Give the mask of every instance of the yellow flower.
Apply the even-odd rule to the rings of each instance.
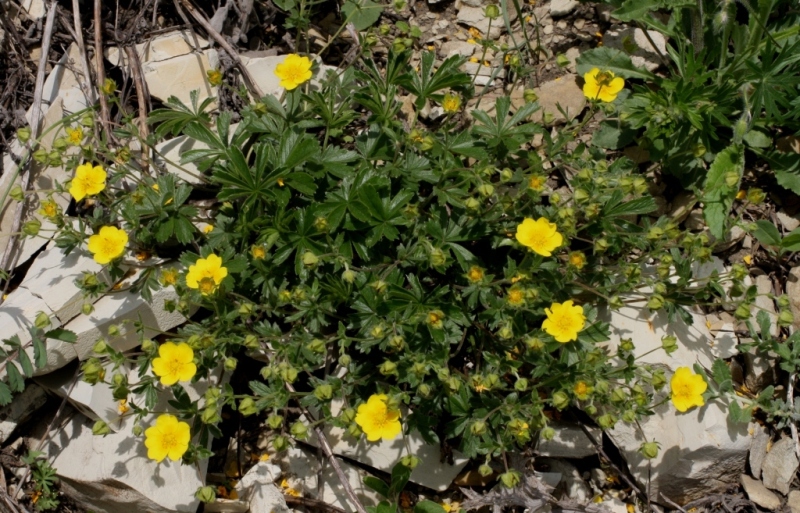
[[[458,513],[461,509],[460,502],[445,499],[445,501],[441,503],[442,508],[444,509],[446,513]]]
[[[309,58],[293,54],[288,54],[282,63],[278,64],[275,69],[275,73],[280,80],[280,85],[287,90],[292,90],[312,78],[312,62]]]
[[[106,264],[119,257],[123,254],[129,239],[125,231],[112,226],[105,226],[100,229],[99,233],[89,237],[88,244],[88,249],[93,255],[94,260],[100,264]]]
[[[507,300],[508,304],[514,307],[518,307],[524,304],[525,300],[525,293],[523,289],[515,287],[512,287],[507,294]]]
[[[284,187],[285,185],[285,183],[283,179],[282,178],[278,178],[276,181],[277,183],[280,187]]]
[[[528,278],[527,274],[522,273],[518,273],[513,277],[510,280],[512,284],[524,280]]]
[[[57,216],[59,212],[59,207],[57,203],[50,198],[42,203],[41,207],[38,213],[43,216],[51,219]]]
[[[171,286],[176,284],[178,280],[178,270],[174,268],[161,270],[161,275],[160,280],[163,286]]]
[[[93,166],[89,162],[77,167],[75,176],[72,181],[69,190],[70,193],[76,201],[80,201],[87,196],[92,196],[97,194],[105,189],[107,175],[104,169],[100,166]]]
[[[358,408],[355,420],[356,424],[360,427],[367,436],[367,440],[373,442],[381,439],[390,440],[395,438],[401,433],[400,413],[398,410],[390,409],[387,403],[388,397],[384,394],[374,394],[368,399],[367,403],[361,404]]]
[[[266,249],[261,245],[253,245],[250,252],[254,260],[263,260],[266,256]]]
[[[624,79],[620,77],[615,77],[614,73],[610,71],[600,71],[599,68],[594,68],[584,75],[584,79],[585,83],[583,87],[584,95],[589,99],[598,99],[603,102],[613,102],[619,93],[624,87]]]
[[[207,70],[207,77],[210,85],[214,86],[218,86],[222,84],[223,76],[221,71],[215,69],[213,70]]]
[[[127,399],[123,399],[118,401],[118,412],[119,410],[120,415],[124,415],[126,413],[130,410],[130,408],[127,404]]]
[[[156,419],[156,424],[145,431],[145,445],[148,450],[148,458],[160,462],[166,457],[173,461],[178,461],[188,449],[191,437],[189,424],[179,421],[175,416],[168,414],[162,414]]]
[[[204,234],[207,234],[214,230],[214,225],[209,224],[204,227],[203,228],[202,230]]]
[[[204,296],[213,293],[228,273],[228,269],[222,266],[222,259],[218,256],[214,254],[210,254],[207,258],[198,259],[195,264],[190,266],[186,277],[187,287],[194,289],[199,289]]]
[[[682,413],[696,406],[702,406],[705,404],[702,395],[706,390],[708,385],[701,375],[695,374],[687,367],[679,367],[675,372],[670,381],[671,396],[671,400],[676,409]]]
[[[582,307],[573,305],[573,300],[569,300],[562,303],[553,303],[549,309],[545,309],[547,318],[542,325],[542,329],[549,334],[554,337],[557,342],[564,343],[577,340],[578,334],[585,326],[586,319]]]
[[[569,253],[569,264],[577,269],[581,269],[585,266],[586,262],[586,258],[584,253],[579,251]]]
[[[542,176],[538,175],[533,175],[529,180],[529,188],[537,192],[541,192],[544,188],[546,182],[546,178]]]
[[[563,237],[557,230],[557,225],[544,218],[540,218],[535,221],[531,218],[525,218],[521,224],[517,226],[516,235],[516,239],[523,245],[529,248],[538,254],[547,257],[551,256],[553,250],[560,246],[563,242]]]
[[[159,347],[159,356],[154,359],[152,363],[153,373],[160,378],[160,382],[165,386],[169,386],[173,385],[179,381],[188,381],[195,375],[197,368],[193,361],[194,355],[192,348],[187,344],[182,342],[177,344],[171,342],[167,342]]]
[[[469,270],[466,275],[467,279],[472,283],[477,283],[482,281],[484,277],[484,271],[481,267],[477,266],[472,266]]]
[[[458,95],[450,94],[445,94],[442,103],[443,110],[447,113],[455,113],[460,109],[461,105],[461,99]]]
[[[573,391],[578,399],[582,400],[586,400],[589,396],[592,391],[592,387],[589,386],[586,382],[582,381],[578,381],[573,387]]]
[[[445,316],[441,310],[435,310],[428,313],[426,321],[433,328],[438,329],[442,329],[443,325],[443,320]]]
[[[67,138],[68,142],[73,145],[79,145],[82,141],[84,136],[82,127],[78,127],[74,128],[66,127]]]

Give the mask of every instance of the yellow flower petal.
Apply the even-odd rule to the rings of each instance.
[[[580,306],[574,306],[572,300],[568,300],[563,303],[553,303],[549,309],[545,309],[545,313],[547,318],[542,325],[542,329],[547,333],[554,337],[557,342],[564,343],[577,340],[579,332],[585,327],[586,320],[583,310]]]
[[[676,409],[681,412],[684,412],[695,406],[699,407],[705,404],[702,394],[706,391],[708,386],[702,376],[694,373],[687,367],[678,367],[670,380],[671,400]]]
[[[563,237],[557,230],[557,226],[544,218],[540,218],[534,221],[532,218],[525,218],[522,223],[518,225],[515,236],[518,242],[543,256],[548,257],[552,255],[552,251],[559,247],[563,242]]]
[[[125,231],[112,226],[105,226],[100,229],[98,233],[89,237],[88,244],[88,249],[93,255],[94,260],[100,264],[106,264],[119,257],[123,254],[129,239]]]
[[[311,79],[313,74],[311,70],[312,66],[312,61],[307,57],[294,54],[288,54],[282,63],[276,65],[275,72],[276,76],[280,79],[280,85],[287,90],[292,90]]]
[[[390,440],[396,438],[403,429],[399,420],[401,413],[397,410],[390,410],[387,404],[388,398],[385,394],[374,394],[368,399],[367,403],[361,404],[358,408],[355,421],[367,436],[367,440],[373,442],[381,439]]]

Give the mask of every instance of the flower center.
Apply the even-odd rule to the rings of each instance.
[[[303,70],[297,66],[288,66],[286,70],[286,76],[289,81],[294,82],[298,82],[302,81]]]
[[[572,320],[569,316],[565,315],[558,315],[554,320],[554,322],[560,331],[572,331],[573,324]]]
[[[200,292],[204,294],[209,294],[213,292],[216,288],[216,284],[212,277],[206,277],[201,279],[198,285]]]
[[[180,373],[181,370],[183,366],[183,363],[176,359],[174,359],[168,362],[168,373],[172,375],[176,375],[176,374]]]
[[[162,433],[161,441],[163,448],[167,450],[167,452],[177,447],[178,443],[177,437],[172,431],[168,433]]]
[[[108,256],[115,255],[119,252],[119,245],[115,240],[107,238],[103,240],[103,253]]]

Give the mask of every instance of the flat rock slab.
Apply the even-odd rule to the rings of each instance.
[[[781,498],[776,494],[765,487],[761,481],[754,479],[749,476],[743,474],[740,476],[742,485],[748,498],[763,508],[770,511],[777,511],[781,505]]]
[[[770,440],[770,436],[766,429],[756,423],[753,428],[753,435],[749,453],[749,462],[751,473],[756,479],[760,479],[764,459],[766,455]]]
[[[795,443],[792,439],[787,437],[780,440],[772,445],[771,449],[767,453],[764,459],[762,467],[762,481],[766,487],[780,492],[785,495],[789,493],[791,483],[798,468],[798,459],[795,452]]]
[[[632,61],[635,66],[643,67],[650,71],[657,69],[661,63],[659,55],[666,56],[666,41],[663,35],[657,31],[649,30],[646,35],[641,28],[626,28],[619,30],[608,30],[603,37],[603,45],[612,48],[622,51],[630,55]]]
[[[586,106],[587,102],[581,86],[578,85],[578,77],[574,74],[568,74],[545,83],[533,90],[537,96],[540,109],[532,114],[531,120],[535,122],[542,122],[546,113],[550,115],[547,120],[549,125],[563,124],[569,120],[575,119],[583,110]]]
[[[535,451],[541,456],[559,458],[571,458],[578,459],[596,455],[597,452],[595,447],[581,428],[577,425],[559,422],[552,422],[548,425],[555,430],[555,436],[550,440],[540,439]],[[602,431],[596,428],[590,428],[595,439],[599,441],[602,440]]]
[[[188,512],[197,510],[199,502],[194,496],[196,489],[204,484],[206,460],[197,466],[184,465],[166,459],[160,464],[148,459],[143,437],[133,437],[130,426],[115,433],[104,436],[93,436],[92,431],[93,420],[77,414],[53,436],[49,437],[45,450],[49,456],[61,482],[62,490],[86,508],[112,513],[150,512],[158,513]],[[147,418],[142,424],[146,429],[151,423],[153,418]]]

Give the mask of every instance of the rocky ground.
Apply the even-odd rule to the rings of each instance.
[[[146,458],[106,386],[92,387],[76,379],[78,361],[88,356],[95,341],[126,319],[143,319],[146,325],[168,332],[186,319],[159,306],[176,295],[166,288],[149,304],[135,294],[120,292],[98,298],[90,315],[81,314],[82,296],[72,281],[86,271],[101,269],[87,254],[76,252],[66,257],[46,239],[25,238],[15,251],[14,286],[0,309],[0,334],[28,338],[26,329],[40,310],[47,313],[52,323],[78,333],[77,343],[49,346],[47,363],[24,392],[0,412],[0,497],[8,497],[23,510],[35,508],[27,467],[20,460],[28,449],[44,451],[56,471],[63,500],[60,511],[195,511],[200,505],[193,495],[198,485],[213,484],[222,498],[204,511],[353,511],[332,468],[313,439],[280,455],[269,452],[261,419],[243,419],[232,411],[223,424],[224,438],[213,441],[214,458],[196,467],[154,463]],[[790,435],[760,420],[739,427],[728,423],[726,405],[718,401],[683,415],[664,405],[641,428],[661,443],[660,457],[646,461],[639,453],[639,434],[622,423],[608,432],[582,427],[582,418],[563,418],[554,423],[557,437],[513,458],[554,490],[553,494],[614,512],[679,510],[684,511],[800,511],[797,444]],[[380,22],[390,26],[372,50],[380,55],[402,32],[398,20],[420,28],[414,48],[435,50],[440,60],[456,54],[468,58],[464,67],[486,91],[481,103],[489,107],[499,95],[510,95],[516,106],[523,102],[524,89],[533,88],[543,109],[536,115],[554,129],[586,108],[574,64],[580,53],[601,44],[629,52],[637,64],[657,71],[667,50],[662,36],[614,22],[602,8],[573,0],[534,1],[523,6],[522,17],[512,16],[508,27],[498,21],[490,24],[480,0],[412,2],[398,12],[389,8]],[[623,338],[633,338],[643,362],[673,368],[699,363],[708,368],[717,356],[729,360],[735,377],[754,394],[771,383],[782,387],[785,380],[771,359],[736,351],[749,334],[730,312],[694,312],[691,327],[650,313],[640,304],[607,314],[613,328],[611,350]],[[201,98],[218,95],[221,109],[235,101],[207,82],[206,71],[231,66],[214,44],[169,12],[143,21],[130,33],[153,106],[173,95],[188,103],[190,90],[199,90]],[[23,121],[32,98],[23,91],[32,84],[41,50],[36,48],[46,10],[41,0],[25,0],[4,8],[0,41],[24,60],[6,69],[0,124],[5,139],[0,191],[8,187],[22,148],[11,134]],[[712,279],[735,263],[745,262],[761,295],[757,306],[777,318],[774,296],[789,294],[796,318],[800,323],[800,268],[784,271],[759,267],[764,249],[742,230],[733,230],[710,264],[694,266],[697,279]],[[245,66],[265,94],[281,94],[274,68],[295,43],[264,17],[268,10],[250,2],[251,16],[234,16],[218,26],[237,46]],[[411,476],[408,505],[423,497],[449,504],[465,501],[464,488],[489,494],[495,482],[478,475],[475,466],[457,454],[443,463],[441,450],[412,435],[408,441],[422,463]],[[44,130],[67,114],[90,106],[79,47],[63,26],[50,54],[43,96]],[[361,483],[364,475],[386,476],[401,453],[397,442],[357,443],[334,428],[325,433],[358,495],[369,505],[378,497]],[[688,193],[672,194],[669,184],[652,183],[661,211],[695,232],[706,231],[696,198]],[[480,46],[485,37],[498,47],[531,40],[540,59],[529,76],[508,76],[501,52]],[[800,225],[798,198],[784,194],[746,217],[774,219],[786,233]],[[107,72],[124,82],[130,57],[109,40],[105,50]],[[157,145],[167,169],[191,181],[191,176],[167,163],[192,146],[178,137]],[[69,178],[67,169],[36,168],[36,185],[44,190]],[[312,46],[320,48],[337,28],[331,15],[314,21]],[[678,336],[682,346],[673,354],[655,351],[665,334]],[[96,418],[107,421],[113,432],[104,438],[92,436],[91,427]],[[0,232],[10,232],[15,209],[7,208],[0,218]],[[647,155],[634,146],[623,151],[648,170]],[[345,38],[329,63],[336,66],[354,40]],[[116,349],[134,350],[137,338],[132,332]],[[433,122],[440,113],[428,108],[419,115]],[[27,216],[35,218],[38,205],[30,204]],[[60,19],[68,27],[71,13],[62,12]],[[414,107],[410,100],[403,105],[407,116]],[[70,199],[55,196],[64,209]],[[1,253],[10,238],[1,238]],[[583,138],[590,140],[591,124]]]

